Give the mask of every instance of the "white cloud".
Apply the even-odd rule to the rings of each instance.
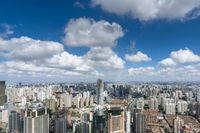
[[[96,68],[113,69],[123,69],[124,67],[125,62],[119,57],[114,53],[110,47],[93,47],[86,55],[85,54],[83,58],[89,62],[89,64]]]
[[[189,49],[179,49],[181,50],[171,52],[170,56],[175,62],[182,63],[186,63],[199,62],[200,60],[200,56],[193,53],[194,52]]]
[[[5,75],[10,74],[15,74],[23,76],[41,76],[39,75],[48,76],[59,76],[63,77],[66,76],[93,77],[93,78],[97,77],[101,77],[107,74],[108,69],[112,74],[113,70],[120,70],[124,68],[125,62],[119,57],[114,53],[110,47],[92,47],[85,55],[79,56],[71,54],[64,50],[63,45],[57,42],[49,41],[34,40],[34,39],[27,37],[22,37],[18,38],[12,38],[8,40],[3,40],[5,39],[0,38],[0,55],[6,60],[0,63],[0,69],[1,69],[0,73],[4,73]]]
[[[135,54],[133,55],[126,54],[125,57],[126,60],[132,62],[147,62],[153,60],[149,57],[147,57],[149,56],[139,51]]]
[[[155,68],[153,67],[140,67],[138,68],[129,68],[128,71],[129,75],[133,75],[131,76],[138,75],[152,75],[154,72]]]
[[[176,62],[174,62],[171,58],[167,58],[159,62],[160,65],[165,67],[169,67],[176,66]]]
[[[96,46],[100,47],[104,46],[109,47],[113,46],[117,43],[117,39],[123,36],[124,33],[123,32],[122,28],[119,24],[115,23],[110,23],[106,21],[102,20],[100,21],[96,21],[92,19],[82,18],[78,18],[80,19],[72,19],[68,24],[65,29],[65,35],[63,39],[64,43],[69,46],[79,47],[80,46],[84,46],[91,47]]]
[[[64,49],[63,45],[57,42],[49,41],[45,41],[37,40],[27,37],[21,37],[19,38],[12,38],[9,40],[5,40],[0,38],[0,56],[6,57],[7,58],[11,58],[15,59],[28,61],[29,60],[39,60],[41,59],[50,57],[56,54],[60,53],[64,51]]]
[[[114,13],[118,15],[129,15],[142,21],[146,21],[154,19],[192,19],[199,16],[200,14],[200,1],[198,0],[92,0],[93,6],[98,6],[98,5],[104,10],[110,13]]]

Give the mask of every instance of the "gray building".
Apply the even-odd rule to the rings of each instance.
[[[93,132],[98,133],[107,133],[108,129],[108,122],[107,115],[107,111],[104,109],[98,108],[100,109],[96,109],[93,115]]]
[[[6,97],[5,93],[6,87],[5,81],[0,81],[0,106],[3,106],[6,101]]]
[[[145,133],[146,132],[145,127],[145,121],[144,117],[145,117],[143,113],[136,113],[136,122],[137,120],[136,125],[136,133]]]
[[[55,113],[54,127],[55,125],[54,129],[54,133],[66,133],[67,125],[67,123],[65,113],[63,110],[62,112],[58,112],[56,115]]]
[[[31,105],[31,106],[27,108],[25,112],[24,123],[24,133],[49,133],[49,114],[47,113],[47,109],[43,104],[39,103],[35,103]]]
[[[76,123],[75,128],[75,133],[92,133],[92,132],[91,128],[92,130],[91,123],[89,122],[78,122],[80,123]]]
[[[10,133],[21,133],[22,131],[22,123],[21,116],[18,112],[14,111],[11,111],[9,116],[8,131]]]

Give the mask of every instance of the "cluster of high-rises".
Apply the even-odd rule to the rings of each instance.
[[[69,84],[65,83],[59,84],[28,84],[6,85],[5,81],[0,81],[0,132],[17,133],[168,133],[200,133],[200,84],[196,83],[131,83],[127,84],[109,83],[105,83],[99,78],[96,83],[85,83]]]

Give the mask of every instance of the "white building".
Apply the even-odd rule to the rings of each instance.
[[[153,110],[158,110],[158,100],[155,98],[150,98],[150,100],[148,102],[149,108]]]
[[[188,108],[188,103],[186,101],[180,100],[177,102],[177,109],[178,113],[181,113],[182,114],[186,112]]]
[[[175,106],[176,106],[175,103],[167,103],[165,107],[166,113],[167,114],[175,114],[176,113]]]

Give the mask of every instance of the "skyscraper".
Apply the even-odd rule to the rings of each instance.
[[[47,109],[43,104],[39,103],[35,103],[33,104],[27,108],[25,112],[24,123],[24,133],[49,133],[49,114],[47,113]]]
[[[103,90],[104,92],[104,85],[102,80],[100,79],[97,80],[96,90],[97,100],[97,104],[98,104],[102,105],[104,101]]]
[[[142,113],[136,113],[136,133],[145,133],[146,132],[145,129],[145,123],[144,114]]]
[[[58,112],[55,114],[54,127],[55,125],[54,132],[55,133],[66,133],[67,125],[65,113],[64,111],[60,111],[62,112]]]
[[[126,111],[126,133],[131,133],[131,112],[130,111]]]
[[[93,132],[98,133],[107,133],[107,114],[106,110],[102,108],[99,108],[95,110],[93,116]]]
[[[112,108],[108,109],[108,133],[112,133],[114,132],[121,133],[125,133],[125,127],[124,120],[125,122],[124,109],[121,107],[110,107]]]
[[[15,111],[11,111],[11,112],[9,116],[8,131],[10,133],[21,133],[22,131],[22,124],[21,117],[19,113]]]
[[[5,91],[6,87],[5,81],[0,81],[0,106],[3,106],[6,101]]]

